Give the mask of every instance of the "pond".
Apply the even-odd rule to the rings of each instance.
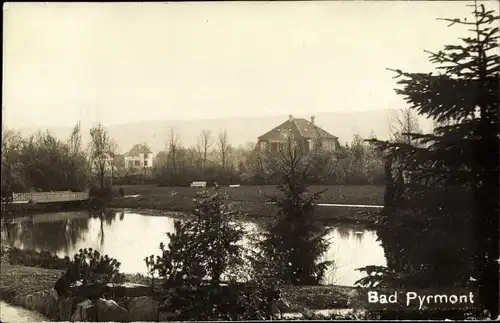
[[[126,273],[146,273],[144,258],[152,254],[159,255],[159,246],[160,242],[168,243],[167,232],[174,232],[174,217],[167,215],[151,215],[129,212],[106,212],[102,218],[91,216],[85,211],[81,212],[62,212],[33,215],[14,219],[2,224],[2,235],[7,243],[19,248],[49,251],[62,257],[67,255],[71,257],[81,248],[86,248],[90,247],[119,260],[122,264],[120,270]],[[328,237],[331,243],[329,250],[325,253],[325,259],[334,261],[334,266],[327,273],[324,283],[351,286],[364,275],[354,269],[368,265],[386,265],[384,251],[377,239],[377,233],[363,225],[348,223],[337,223],[330,225],[332,229]],[[258,225],[251,222],[242,222],[247,230],[259,230]]]

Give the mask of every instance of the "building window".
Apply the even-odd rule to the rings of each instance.
[[[145,160],[148,159],[148,154],[146,153],[144,153],[144,158]]]
[[[135,160],[135,166],[140,166],[140,161],[139,160]]]
[[[144,167],[148,167],[148,161],[146,158],[144,161]]]
[[[130,159],[128,163],[129,167],[133,167],[133,161],[131,160]]]

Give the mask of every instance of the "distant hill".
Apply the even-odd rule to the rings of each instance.
[[[109,134],[118,144],[120,152],[124,153],[129,150],[137,143],[147,143],[154,153],[164,149],[167,141],[170,128],[172,127],[178,135],[181,143],[185,146],[191,146],[196,144],[200,134],[203,129],[211,130],[214,135],[223,128],[227,131],[229,141],[233,146],[246,145],[251,142],[256,142],[257,137],[288,119],[288,114],[278,116],[246,117],[237,117],[210,119],[180,120],[170,120],[138,122],[116,125],[107,127]],[[372,130],[379,139],[387,139],[389,135],[389,121],[393,114],[392,110],[377,110],[375,111],[347,112],[298,114],[293,117],[309,119],[313,114],[316,118],[316,124],[337,137],[342,145],[351,141],[354,134],[358,133],[366,138]],[[29,135],[39,130],[52,132],[57,138],[65,140],[71,133],[71,127],[31,127],[18,129],[22,135]],[[82,144],[87,145],[89,141],[89,130],[91,125],[82,124]],[[431,127],[431,121],[422,118],[420,124],[424,131],[429,131]]]

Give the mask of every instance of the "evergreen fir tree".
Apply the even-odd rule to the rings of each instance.
[[[499,241],[498,237],[499,157],[499,69],[500,65],[498,53],[499,41],[498,15],[475,2],[472,21],[465,19],[440,19],[455,24],[471,26],[472,36],[461,38],[462,45],[448,45],[437,53],[429,52],[431,61],[438,64],[438,73],[409,73],[396,70],[397,76],[403,78],[398,82],[404,88],[396,90],[417,113],[432,118],[438,125],[432,134],[410,134],[420,145],[371,141],[379,148],[388,153],[388,173],[397,168],[396,174],[390,174],[386,190],[385,215],[386,229],[381,230],[380,236],[385,247],[389,266],[401,275],[398,284],[409,286],[421,285],[452,286],[464,286],[470,276],[476,278],[480,294],[481,305],[496,318],[498,314],[498,255]]]
[[[274,282],[278,281],[285,284],[300,285],[314,285],[320,283],[323,278],[325,271],[331,263],[327,261],[320,262],[323,255],[327,250],[329,243],[324,239],[329,231],[322,223],[318,223],[315,219],[315,201],[322,192],[311,194],[308,191],[310,175],[313,160],[301,152],[299,147],[292,138],[288,138],[286,148],[280,152],[277,160],[282,171],[281,176],[281,183],[278,188],[282,195],[271,197],[272,202],[276,203],[278,210],[276,217],[267,227],[262,240],[257,242],[258,256],[254,263],[254,270],[258,276],[264,276]]]
[[[227,195],[216,188],[212,191],[201,192],[198,199],[195,199],[195,207],[191,218],[182,221],[176,220],[174,224],[175,232],[167,234],[169,238],[168,249],[162,242],[160,246],[162,256],[146,258],[145,261],[151,273],[158,272],[159,276],[166,278],[166,282],[169,286],[183,284],[189,284],[198,285],[207,280],[217,284],[224,278],[234,280],[242,263],[242,247],[238,244],[245,232],[241,226],[235,223],[231,223],[236,211],[231,204],[226,204]]]

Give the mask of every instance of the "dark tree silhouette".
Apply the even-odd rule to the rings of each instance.
[[[437,53],[429,52],[431,62],[438,64],[438,73],[411,73],[395,70],[403,88],[396,90],[418,114],[432,118],[438,125],[432,134],[409,134],[418,144],[371,141],[379,148],[388,153],[385,211],[386,228],[380,234],[387,252],[389,267],[399,274],[397,283],[405,285],[464,286],[471,276],[477,279],[481,304],[495,318],[498,314],[498,254],[499,242],[498,235],[499,177],[498,166],[499,130],[498,126],[499,70],[498,42],[499,38],[498,15],[475,2],[472,21],[457,19],[439,19],[452,23],[470,26],[473,35],[461,38],[462,45],[448,45]]]
[[[262,239],[256,242],[258,253],[252,260],[256,279],[262,279],[262,275],[274,282],[278,281],[285,284],[300,285],[315,285],[320,283],[331,262],[327,261],[319,262],[329,245],[325,238],[329,230],[315,220],[315,200],[323,193],[310,193],[308,190],[314,159],[301,152],[300,148],[290,136],[285,149],[280,152],[277,161],[281,171],[281,183],[278,188],[282,195],[270,198],[278,207],[278,213],[274,221],[267,225],[266,232],[262,234]]]

